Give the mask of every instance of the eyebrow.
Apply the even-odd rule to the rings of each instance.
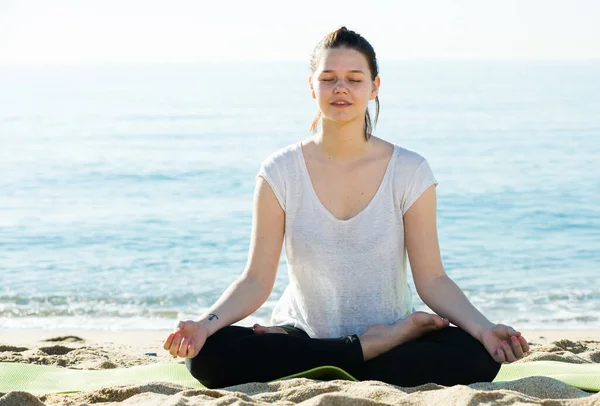
[[[354,73],[360,73],[364,75],[364,72],[360,70],[350,70],[347,72]],[[333,73],[336,71],[332,70],[323,70],[322,73]]]

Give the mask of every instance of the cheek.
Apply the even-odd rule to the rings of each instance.
[[[360,95],[363,98],[367,99],[370,97],[371,91],[371,87],[365,84],[361,84],[360,86],[357,86],[356,90],[355,88],[356,93]]]
[[[319,85],[314,87],[314,91],[316,99],[319,100],[326,100],[330,98],[331,94],[331,90],[326,88],[328,87],[326,86]]]
[[[331,90],[330,88],[331,86],[326,85],[328,84],[321,83],[319,83],[315,85],[314,88],[316,94],[320,94],[329,92]]]

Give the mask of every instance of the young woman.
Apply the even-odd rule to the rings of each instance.
[[[338,366],[360,380],[378,380],[405,387],[432,382],[444,385],[465,384],[494,380],[503,362],[514,362],[529,350],[527,341],[510,326],[490,322],[468,300],[462,291],[446,274],[441,261],[436,225],[436,181],[426,159],[417,153],[371,135],[372,124],[367,102],[374,99],[378,117],[380,79],[374,50],[362,36],[343,27],[325,37],[315,49],[311,63],[310,89],[319,109],[311,129],[316,135],[271,154],[262,164],[256,182],[249,260],[243,273],[198,321],[183,320],[163,345],[173,356],[183,357],[191,374],[209,389],[249,382],[265,382],[322,365]],[[256,311],[272,292],[283,242],[285,243],[290,282],[272,313],[271,326],[231,326]],[[417,293],[437,315],[414,310],[406,275],[407,252]]]

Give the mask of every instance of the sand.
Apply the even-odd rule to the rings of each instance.
[[[435,384],[406,388],[375,381],[352,382],[342,380],[320,381],[301,378],[272,383],[252,383],[220,389],[192,389],[175,384],[157,382],[143,385],[110,387],[80,393],[35,395],[23,392],[0,393],[0,406],[15,405],[78,405],[99,404],[103,406],[116,405],[255,405],[271,404],[292,405],[428,405],[436,404],[453,405],[495,404],[544,405],[600,405],[600,393],[590,393],[567,385],[549,377],[530,377],[502,384],[480,383],[447,387]],[[170,331],[131,331],[127,332],[14,330],[0,332],[0,362],[20,362],[59,366],[76,369],[101,369],[120,368],[159,362],[183,363],[183,359],[170,357],[162,348],[162,343]],[[539,360],[550,360],[577,363],[600,363],[600,330],[522,330],[523,335],[530,342],[531,350],[520,362]]]

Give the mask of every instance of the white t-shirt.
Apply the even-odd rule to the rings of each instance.
[[[407,283],[407,260],[404,233],[403,216],[409,208],[428,187],[437,182],[426,159],[414,151],[396,145],[380,186],[374,197],[362,211],[348,220],[341,220],[332,215],[320,202],[312,185],[304,159],[300,141],[274,153],[262,162],[258,175],[269,183],[285,213],[285,249],[288,268],[289,284],[274,308],[271,319],[271,325],[291,325],[302,329],[312,338],[333,338],[354,334],[361,335],[371,324],[392,324],[414,312],[411,290]]]

